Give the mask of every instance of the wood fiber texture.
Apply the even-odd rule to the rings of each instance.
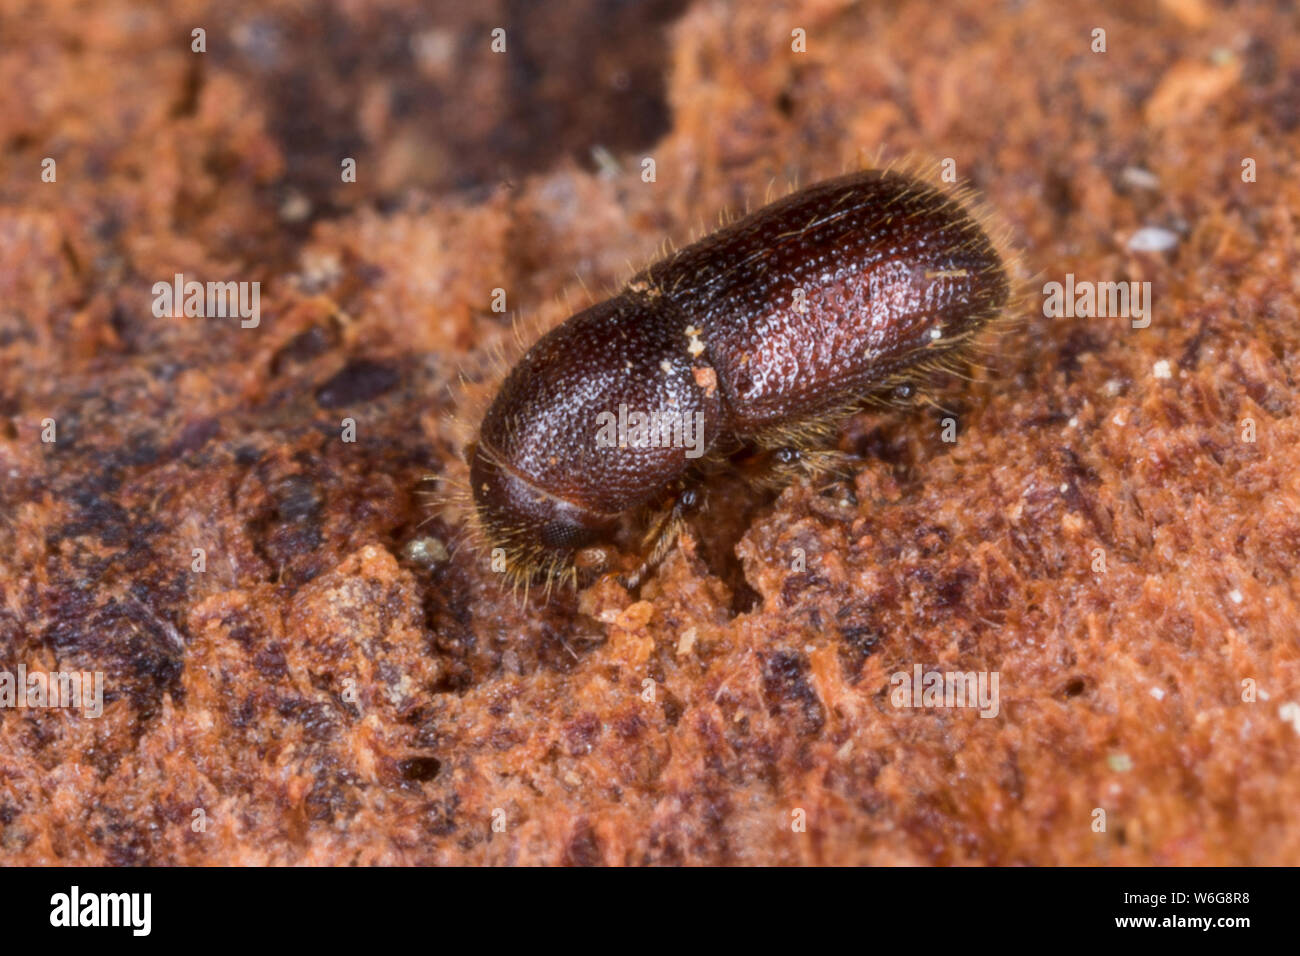
[[[105,713],[0,709],[0,861],[7,863],[1300,864],[1300,421],[1295,373],[1300,352],[1300,37],[1294,5],[1175,0],[1159,3],[656,3],[602,15],[575,1],[540,15],[505,4],[127,3],[2,5],[0,13],[0,669],[104,671]],[[615,289],[671,239],[680,245],[730,211],[849,169],[883,147],[890,157],[952,158],[1012,230],[1031,295],[970,377],[943,381],[936,403],[857,416],[838,440],[861,459],[845,482],[792,485],[779,496],[724,483],[637,600],[610,582],[541,607],[520,608],[442,515],[424,524],[420,477],[452,473],[463,437],[447,416],[495,385],[493,351],[518,355],[510,318],[489,308],[496,287],[530,327],[547,328]],[[180,272],[195,280],[261,281],[261,323],[153,316],[151,286]],[[890,675],[915,667],[1000,674],[1000,712],[892,707]],[[1080,281],[1150,281],[1153,321],[1043,316],[1041,286],[1072,273]],[[1166,252],[1132,252],[1129,238],[1152,226],[1177,239]],[[490,53],[490,29],[507,27],[507,53]],[[207,54],[189,51],[193,26],[207,27]],[[338,179],[346,156],[359,160],[356,184]],[[57,160],[57,183],[40,181],[42,158]]]

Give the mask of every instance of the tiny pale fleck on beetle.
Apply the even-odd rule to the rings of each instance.
[[[696,384],[704,391],[706,397],[712,397],[716,391],[717,385],[717,377],[716,373],[712,368],[704,367],[697,367],[692,370]]]

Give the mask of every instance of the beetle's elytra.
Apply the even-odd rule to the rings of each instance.
[[[961,194],[898,171],[867,170],[819,183],[775,202],[644,269],[619,294],[574,316],[541,338],[511,370],[485,415],[468,455],[474,508],[488,547],[502,549],[512,579],[576,579],[576,571],[629,513],[656,509],[651,564],[671,545],[684,511],[696,501],[701,465],[748,445],[770,450],[804,447],[869,398],[951,358],[1003,309],[1009,297],[1009,279],[998,250]]]

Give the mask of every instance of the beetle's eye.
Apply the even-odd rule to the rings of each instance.
[[[577,525],[559,521],[551,521],[542,527],[540,535],[542,542],[545,546],[553,548],[576,547],[588,543],[596,538],[595,532]]]

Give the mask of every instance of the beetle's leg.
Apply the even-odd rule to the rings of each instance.
[[[663,512],[652,524],[643,541],[643,547],[648,547],[647,556],[633,572],[619,577],[619,583],[629,591],[637,589],[664,558],[675,543],[689,516],[702,506],[704,494],[696,487],[686,487],[679,493],[672,506]]]
[[[844,479],[853,474],[854,456],[834,449],[801,449],[788,446],[775,449],[771,454],[768,472],[770,483],[775,487],[780,488],[802,477],[814,478],[828,476],[834,479]]]

